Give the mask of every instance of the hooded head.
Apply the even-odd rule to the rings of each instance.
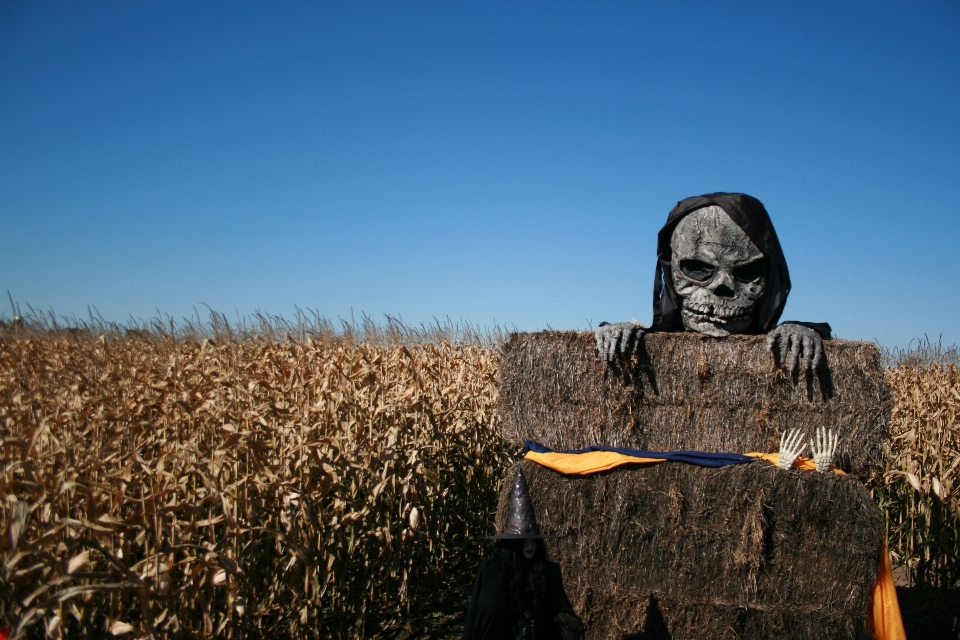
[[[790,288],[789,274],[779,241],[768,214],[760,201],[748,195],[733,193],[713,193],[681,200],[670,213],[667,222],[658,234],[658,260],[655,277],[653,330],[676,331],[685,329],[684,314],[687,328],[712,335],[725,335],[723,328],[712,334],[710,328],[716,326],[718,318],[730,328],[728,333],[765,333],[775,327],[782,313]],[[709,254],[710,233],[724,237],[728,247],[736,245],[738,234],[742,241],[737,250],[728,249],[718,260],[688,260],[691,266],[686,273],[673,273],[678,264],[673,251],[696,253],[702,248]],[[675,233],[682,221],[697,211],[698,225],[685,224]],[[728,296],[729,306],[723,306],[714,296],[717,291]],[[759,268],[760,272],[737,278],[738,273]],[[714,299],[701,301],[695,299],[701,294]],[[747,316],[742,317],[744,305],[749,305]],[[729,288],[721,282],[725,277],[729,280]],[[700,312],[707,314],[706,318],[697,318]],[[679,242],[682,246],[674,247],[673,242]],[[678,281],[683,294],[678,293]],[[752,284],[744,278],[753,278]],[[684,294],[688,302],[684,307]],[[723,213],[734,223],[729,223]]]

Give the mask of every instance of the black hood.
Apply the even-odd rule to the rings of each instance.
[[[769,266],[766,291],[759,304],[759,310],[748,333],[765,333],[775,327],[783,311],[791,286],[787,266],[778,238],[766,209],[760,201],[746,194],[734,193],[713,193],[681,200],[669,214],[667,222],[658,234],[657,262],[654,290],[654,315],[651,329],[657,331],[683,331],[680,303],[673,284],[670,241],[676,225],[688,214],[705,207],[716,205],[725,211],[767,257]]]

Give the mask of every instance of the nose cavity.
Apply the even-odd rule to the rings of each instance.
[[[735,293],[733,280],[731,275],[725,270],[721,270],[718,274],[712,289],[713,294],[720,297],[734,297]]]

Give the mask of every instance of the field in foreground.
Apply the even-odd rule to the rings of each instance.
[[[498,349],[494,346],[432,342],[381,344],[265,338],[202,340],[140,332],[124,336],[50,335],[0,339],[0,433],[3,449],[0,615],[6,625],[36,637],[84,634],[231,637],[443,636],[454,633],[492,522],[501,473],[517,452],[500,439],[496,418]],[[960,622],[938,608],[935,596],[960,587],[960,369],[914,362],[887,371],[895,401],[886,469],[867,479],[887,517],[890,546],[920,611],[915,621],[960,629]]]

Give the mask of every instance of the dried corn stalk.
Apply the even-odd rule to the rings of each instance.
[[[355,636],[397,620],[427,592],[439,589],[462,591],[476,565],[478,538],[490,532],[498,482],[509,456],[495,425],[497,354],[492,350],[470,345],[424,344],[411,348],[257,340],[203,343],[138,339],[0,341],[0,433],[4,452],[0,521],[0,615],[16,636],[43,625],[52,634],[140,633],[163,637],[180,632],[204,637]]]
[[[887,515],[889,543],[896,561],[907,568],[910,578],[915,584],[939,588],[960,588],[960,370],[952,365],[946,367],[934,366],[902,366],[887,371],[887,379],[895,398],[890,424],[889,454],[883,474],[872,482],[874,493]]]

